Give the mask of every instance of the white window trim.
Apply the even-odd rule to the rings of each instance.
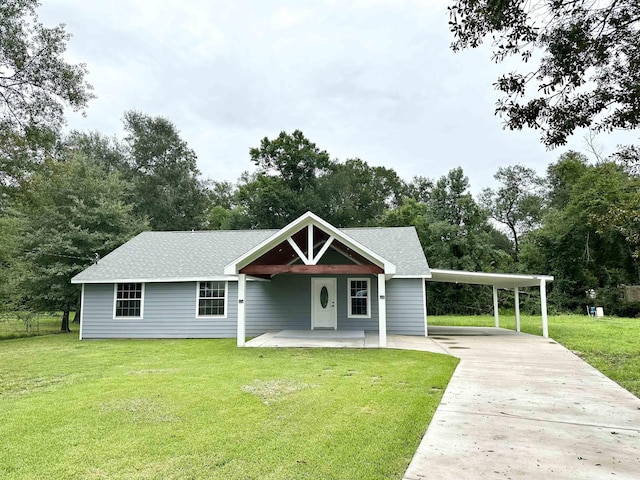
[[[203,282],[222,282],[223,280],[203,280],[196,282],[196,289],[195,296],[196,294],[195,317],[198,318],[227,318],[227,314],[229,306],[228,286],[229,282],[224,280],[225,285],[224,310],[224,315],[199,315],[199,304],[200,296],[199,298],[200,284]]]
[[[145,289],[146,284],[143,282],[118,282],[114,284],[113,307],[113,319],[116,320],[139,319],[144,319]],[[141,283],[140,316],[130,317],[132,316],[116,316],[117,297],[118,285],[125,283]]]
[[[372,294],[371,287],[371,278],[361,277],[363,278],[347,278],[347,318],[371,318],[371,298]],[[351,289],[351,281],[367,281],[367,315],[358,315],[352,314],[352,309],[351,300],[352,298],[350,293]]]

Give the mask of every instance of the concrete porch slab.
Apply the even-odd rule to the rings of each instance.
[[[365,339],[365,334],[364,330],[351,330],[347,331],[337,330],[283,330],[274,334],[274,338],[316,339],[336,339],[340,340],[351,339]]]
[[[252,339],[245,344],[246,347],[253,347],[272,348],[279,347],[302,348],[364,348],[366,335],[364,331],[360,331],[361,335],[356,332],[326,331],[304,331],[284,330],[279,332],[269,332]],[[337,335],[342,333],[347,335]]]
[[[249,347],[260,347],[269,348],[273,347],[308,348],[379,348],[379,336],[377,332],[367,331],[325,331],[321,330],[311,331],[284,330],[279,332],[269,332],[249,340],[244,346]],[[389,334],[387,338],[387,348],[425,351],[443,354],[450,353],[433,339],[424,337],[397,335]]]

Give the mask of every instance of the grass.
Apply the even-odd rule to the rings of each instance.
[[[580,356],[586,361],[638,397],[640,397],[640,319],[606,317],[597,319],[592,317],[576,315],[549,316],[549,336]],[[453,325],[494,326],[494,316],[429,316],[428,321],[429,325]],[[542,335],[541,316],[521,316],[521,331],[537,335]],[[515,330],[515,317],[511,315],[500,315],[500,326]]]
[[[438,404],[457,362],[455,358],[423,352],[387,350],[317,349],[237,349],[234,340],[112,340],[79,342],[75,335],[54,335],[3,341],[0,345],[0,477],[5,480],[34,478],[101,479],[241,478],[246,479],[372,479],[401,478]]]
[[[13,312],[0,314],[0,340],[28,337],[39,335],[47,335],[60,332],[62,313],[45,313]]]

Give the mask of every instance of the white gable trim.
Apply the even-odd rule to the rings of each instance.
[[[241,269],[284,241],[303,228],[308,228],[314,225],[325,231],[330,236],[352,249],[376,265],[383,269],[386,275],[394,275],[396,272],[396,266],[387,260],[353,239],[343,232],[311,212],[307,212],[300,217],[289,224],[226,266],[223,272],[227,275],[238,275]],[[319,256],[306,260],[312,262],[319,260]],[[313,257],[312,249],[308,257]]]

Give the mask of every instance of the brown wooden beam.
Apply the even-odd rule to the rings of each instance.
[[[241,269],[240,273],[251,275],[257,275],[296,274],[355,274],[359,275],[364,274],[378,274],[383,273],[383,269],[375,265],[305,265],[295,264],[293,265],[249,265]]]

